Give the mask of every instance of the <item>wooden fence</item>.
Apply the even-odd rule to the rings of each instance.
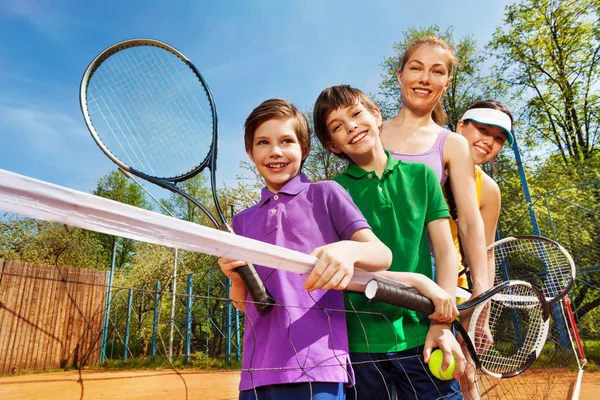
[[[13,373],[24,370],[44,370],[72,366],[98,364],[101,343],[107,276],[107,272],[68,267],[0,260],[0,373]]]

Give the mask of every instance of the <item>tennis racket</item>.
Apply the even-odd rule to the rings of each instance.
[[[499,378],[505,378],[515,376],[523,372],[536,360],[544,345],[548,333],[549,321],[549,308],[542,293],[528,282],[520,281],[506,281],[458,306],[459,311],[474,309],[467,332],[457,320],[452,323],[463,338],[465,345],[477,367],[485,374]],[[434,303],[426,297],[380,281],[376,278],[367,284],[365,294],[369,299],[388,303],[430,315],[434,312]],[[494,341],[488,340],[488,330]]]
[[[150,39],[131,39],[113,45],[104,50],[90,63],[83,76],[80,87],[80,105],[88,129],[97,145],[120,169],[180,195],[201,209],[217,228],[233,232],[226,221],[217,196],[215,177],[217,156],[218,124],[216,107],[207,83],[195,66],[179,51],[165,43]],[[218,219],[199,201],[179,188],[177,184],[202,172],[205,168],[209,168],[212,195]],[[253,266],[249,264],[236,270],[240,275],[258,310],[266,309],[274,303]]]
[[[495,284],[508,280],[514,279],[526,281],[541,290],[549,304],[553,304],[566,296],[573,286],[576,272],[573,260],[569,253],[559,244],[549,239],[536,236],[521,236],[517,237],[509,237],[499,240],[488,247],[488,251],[494,251],[496,269]]]

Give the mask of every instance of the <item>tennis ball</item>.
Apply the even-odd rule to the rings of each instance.
[[[453,356],[450,364],[446,370],[442,370],[443,354],[442,350],[437,349],[432,352],[428,365],[431,372],[435,377],[441,380],[451,380],[456,366],[456,360],[454,356]]]

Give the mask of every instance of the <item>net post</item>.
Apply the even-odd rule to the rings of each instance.
[[[154,305],[154,310],[153,329],[152,333],[151,352],[151,360],[154,361],[156,356],[156,343],[157,339],[158,321],[159,306],[160,294],[160,281],[157,281],[155,286]]]

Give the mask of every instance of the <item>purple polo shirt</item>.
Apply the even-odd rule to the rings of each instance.
[[[303,287],[307,276],[255,265],[258,272],[277,304],[267,312],[258,313],[254,305],[248,304],[246,311],[240,391],[266,385],[307,382],[354,382],[349,358],[343,292],[334,290],[325,291],[319,290],[309,293]],[[337,182],[329,181],[312,183],[302,173],[291,180],[276,194],[263,188],[260,203],[236,215],[233,221],[234,229],[237,234],[309,254],[316,248],[334,242],[347,239],[356,231],[369,226],[359,209],[355,205],[347,192]]]

